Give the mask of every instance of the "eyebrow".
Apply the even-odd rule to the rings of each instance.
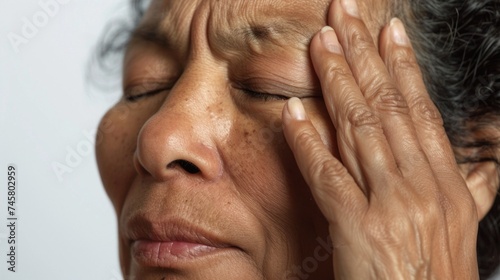
[[[135,41],[139,41],[148,42],[158,45],[164,48],[171,48],[172,46],[168,36],[162,33],[159,29],[159,25],[155,23],[151,24],[146,24],[135,29],[130,37],[129,44]]]

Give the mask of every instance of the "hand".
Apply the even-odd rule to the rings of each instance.
[[[328,22],[334,29],[325,28],[313,38],[311,45],[312,60],[321,83],[325,103],[336,132],[340,158],[335,158],[322,141],[306,114],[300,100],[292,98],[283,109],[284,132],[299,167],[319,207],[329,223],[329,229],[334,247],[334,267],[335,279],[472,279],[479,278],[475,251],[478,220],[474,202],[459,171],[439,113],[428,95],[410,43],[401,21],[394,19],[381,33],[378,51],[366,26],[357,15],[356,5],[344,8],[340,0],[333,0]]]

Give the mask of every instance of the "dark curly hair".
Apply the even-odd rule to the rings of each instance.
[[[489,161],[495,162],[500,174],[500,139],[491,136],[488,130],[500,131],[500,0],[394,0],[393,15],[404,20],[409,35],[414,45],[428,91],[441,113],[448,136],[455,150],[458,163],[473,163]],[[131,0],[132,16],[126,20],[111,23],[99,48],[95,60],[99,69],[108,73],[117,67],[117,58],[121,57],[126,46],[130,35],[143,16],[149,0]],[[486,217],[479,224],[477,247],[477,255],[481,280],[491,276],[500,265],[500,199],[497,197],[492,208]],[[90,77],[94,82],[104,75]]]

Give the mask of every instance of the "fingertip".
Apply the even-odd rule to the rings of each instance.
[[[298,129],[309,125],[305,122],[308,118],[301,100],[297,97],[293,97],[288,100],[283,109],[283,128],[285,137],[293,151],[295,145],[294,145],[296,133],[297,133]]]
[[[315,57],[320,53],[322,49],[321,34],[323,30],[326,26],[316,32],[311,41],[310,46],[310,52],[313,60],[315,60]]]
[[[406,29],[403,22],[399,18],[393,17],[389,22],[382,30],[380,34],[380,42],[379,46],[381,50],[383,50],[388,47],[394,47],[392,46],[401,47],[407,47],[405,48],[411,47],[411,42],[407,34]]]
[[[288,101],[285,106],[284,111],[284,118],[295,121],[303,121],[307,119],[307,115],[305,111],[305,109],[302,102],[299,98],[295,97],[291,97]]]
[[[414,53],[411,42],[407,34],[405,29],[404,24],[400,19],[396,18],[392,18],[389,23],[385,26],[381,32],[380,36],[379,45],[380,54],[386,65],[390,71],[392,71],[391,67],[394,67],[394,62],[399,59],[403,57],[407,57],[412,56],[412,53]]]
[[[405,29],[403,22],[399,19],[395,17],[391,19],[390,24],[389,24],[392,42],[396,44],[397,45],[404,47],[408,47],[410,44],[410,42]]]
[[[332,27],[328,26],[326,26],[321,29],[320,34],[320,38],[324,49],[331,53],[339,54],[343,54],[342,46],[341,45],[339,41],[335,31]]]
[[[323,27],[316,33],[311,42],[309,50],[312,64],[315,71],[319,79],[324,75],[324,71],[332,60],[338,58],[344,54],[344,50],[339,42],[336,32],[332,27],[327,25]]]

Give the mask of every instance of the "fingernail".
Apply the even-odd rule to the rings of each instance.
[[[305,110],[302,103],[300,99],[296,97],[294,97],[288,100],[287,107],[288,111],[293,119],[301,121],[306,119],[306,115]]]
[[[400,19],[394,18],[390,20],[390,24],[391,36],[394,43],[401,46],[408,46],[409,44],[409,40],[404,27],[404,26]]]
[[[324,47],[330,52],[340,54],[342,54],[342,48],[339,42],[336,34],[332,27],[328,26],[326,26],[321,29],[320,36],[322,42]]]
[[[342,0],[341,2],[344,10],[351,16],[359,18],[359,11],[358,6],[356,0]]]

